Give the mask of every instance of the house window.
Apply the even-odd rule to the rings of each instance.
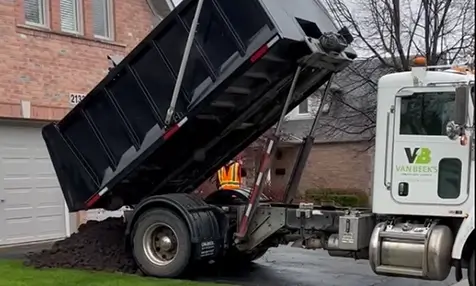
[[[309,106],[308,99],[305,100],[299,104],[298,109],[298,113],[301,114],[308,114],[309,112]]]
[[[100,39],[113,40],[113,0],[93,0],[93,29],[95,37]]]
[[[75,33],[77,34],[82,33],[82,9],[81,0],[61,0],[60,3],[61,28],[62,31],[71,33]]]
[[[25,22],[30,25],[45,27],[48,25],[47,10],[48,0],[24,0],[24,6]]]

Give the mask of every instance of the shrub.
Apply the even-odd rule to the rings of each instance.
[[[357,189],[351,189],[329,188],[312,188],[305,191],[302,199],[305,201],[314,203],[315,204],[333,204],[337,206],[348,207],[367,207],[369,198],[367,194],[361,190]]]

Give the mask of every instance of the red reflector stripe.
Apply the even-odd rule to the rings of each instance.
[[[167,140],[177,131],[178,131],[179,127],[177,124],[175,125],[168,130],[166,132],[164,135],[164,139]]]
[[[250,59],[251,63],[253,63],[255,62],[264,56],[275,43],[279,40],[279,36],[276,36],[272,39],[266,44],[261,47],[252,55]]]
[[[100,195],[98,194],[93,195],[90,199],[87,200],[89,201],[86,201],[86,207],[88,207],[88,208],[95,204],[100,198]]]
[[[176,133],[179,129],[188,119],[187,117],[184,117],[182,120],[173,126],[168,130],[165,132],[164,136],[164,140],[168,140],[172,135]]]
[[[262,57],[267,53],[269,49],[267,45],[265,45],[260,48],[251,56],[250,61],[253,63],[260,59]]]

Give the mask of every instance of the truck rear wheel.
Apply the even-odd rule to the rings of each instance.
[[[189,264],[190,260],[192,247],[188,228],[184,222],[178,215],[171,211],[166,209],[154,209],[144,213],[140,216],[135,224],[133,234],[133,256],[140,269],[148,276],[163,277],[172,278],[181,275]]]
[[[476,286],[476,249],[473,249],[472,254],[468,267],[467,271],[469,283],[470,286]]]

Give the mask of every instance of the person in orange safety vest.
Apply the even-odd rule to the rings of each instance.
[[[247,175],[242,166],[241,160],[231,160],[224,166],[218,170],[217,175],[217,184],[218,189],[223,190],[234,190],[240,188],[242,185],[242,177]]]

